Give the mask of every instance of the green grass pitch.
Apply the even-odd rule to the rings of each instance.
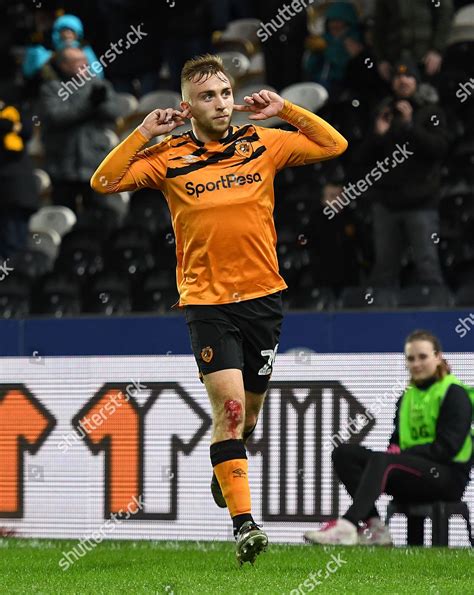
[[[270,545],[268,551],[259,557],[254,567],[247,564],[239,568],[235,560],[233,543],[219,542],[103,541],[64,571],[58,566],[63,554],[78,544],[74,541],[28,540],[12,538],[0,539],[0,593],[88,593],[92,594],[113,593],[146,593],[175,595],[192,594],[291,594],[312,592],[346,594],[472,595],[474,591],[474,550],[433,548],[354,548],[283,545]]]

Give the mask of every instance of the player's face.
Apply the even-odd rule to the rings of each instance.
[[[438,365],[442,363],[442,354],[435,351],[431,341],[425,340],[416,340],[405,345],[405,350],[406,364],[411,376],[415,382],[422,382],[435,376]]]
[[[234,100],[230,81],[222,74],[214,75],[202,81],[196,82],[191,81],[187,83],[188,87],[187,90],[192,117],[199,128],[213,138],[222,138],[230,125],[233,110]]]

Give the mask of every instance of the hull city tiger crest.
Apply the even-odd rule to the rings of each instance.
[[[253,153],[253,148],[252,143],[246,140],[242,140],[235,143],[235,150],[237,154],[243,157],[250,157]]]
[[[210,346],[203,348],[201,351],[201,359],[206,363],[208,363],[212,360],[213,356],[213,350]]]

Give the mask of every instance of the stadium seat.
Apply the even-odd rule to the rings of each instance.
[[[322,287],[320,288],[315,288],[308,290],[299,290],[294,297],[290,298],[289,306],[291,310],[301,310],[324,311],[334,308],[335,300],[334,292],[330,288]]]
[[[61,238],[72,229],[77,220],[75,213],[67,207],[63,206],[47,206],[42,208],[32,215],[29,221],[29,230],[32,232],[41,232],[45,230],[55,230]]]
[[[138,105],[138,101],[135,96],[129,93],[121,92],[116,94],[116,104],[119,110],[119,117],[126,118],[130,116],[136,112]]]
[[[408,525],[407,542],[410,545],[423,545],[424,537],[424,519],[427,517],[431,518],[432,524],[432,546],[449,546],[448,539],[449,520],[451,516],[456,515],[462,516],[466,522],[468,533],[468,539],[474,548],[474,537],[471,526],[469,513],[469,509],[466,502],[445,502],[441,501],[422,503],[406,503],[397,502],[392,500],[387,507],[386,524],[389,525],[390,519],[396,514],[402,514],[406,516]]]
[[[237,125],[242,125],[254,123],[259,126],[270,127],[274,127],[282,125],[285,123],[282,119],[275,117],[269,118],[269,119],[256,122],[248,119],[249,112],[234,112],[232,119],[233,123]],[[256,91],[255,85],[247,85],[249,86],[244,86],[237,90],[234,97],[234,103],[244,105],[244,96],[250,95]],[[276,92],[276,89],[267,85],[264,87],[268,90]]]
[[[0,318],[8,319],[13,318],[23,318],[29,315],[30,309],[30,282],[27,277],[23,276],[19,272],[15,270],[15,274],[8,275],[0,284]]]
[[[226,71],[234,80],[236,82],[240,79],[245,76],[249,69],[250,65],[250,61],[248,57],[240,52],[236,51],[221,51],[219,54],[223,61],[224,67]]]
[[[176,109],[180,109],[181,97],[177,92],[164,90],[158,90],[146,94],[140,98],[136,111],[139,116],[146,115],[156,109],[172,108]]]
[[[81,302],[79,282],[75,278],[68,274],[59,272],[52,272],[41,278],[33,293],[32,306],[32,313],[48,315],[58,318],[65,316],[76,316],[80,314],[81,310]]]
[[[474,38],[474,4],[470,4],[461,8],[455,13],[451,26],[450,35],[449,34],[447,45],[449,46],[467,41],[472,41]]]
[[[123,223],[129,211],[130,193],[128,192],[123,192],[121,193],[116,193],[108,195],[101,197],[101,203],[99,207],[105,209],[109,211],[114,211],[116,215],[120,225]]]
[[[213,41],[217,48],[222,49],[237,48],[244,52],[249,56],[251,56],[256,53],[260,43],[257,33],[261,25],[260,20],[252,18],[246,18],[242,19],[238,19],[228,22],[225,30],[214,35]]]
[[[60,272],[69,273],[81,279],[94,275],[101,271],[104,266],[104,262],[101,243],[96,237],[90,234],[88,230],[75,229],[64,237],[59,255],[55,265],[55,269]]]
[[[58,254],[61,241],[60,235],[54,230],[44,230],[42,231],[29,231],[26,247],[30,249],[45,253],[53,261],[55,260]]]
[[[397,303],[397,296],[395,288],[357,287],[349,287],[344,288],[338,301],[338,307],[344,309],[350,309],[383,308],[388,309],[396,307]]]
[[[109,150],[112,150],[116,146],[118,145],[120,141],[119,137],[115,131],[116,130],[106,129],[103,132],[109,143]]]
[[[327,102],[329,95],[327,90],[320,84],[312,82],[304,82],[291,85],[283,89],[280,94],[283,98],[308,110],[315,113]]]
[[[52,183],[50,177],[48,173],[42,169],[36,168],[33,172],[35,179],[37,187],[38,192],[42,197],[49,192],[51,188]]]
[[[111,271],[100,273],[92,279],[90,285],[86,288],[83,306],[83,312],[90,313],[100,314],[108,316],[128,314],[132,309],[130,294],[130,286],[127,278]]]
[[[32,249],[27,247],[22,250],[11,258],[11,265],[15,271],[23,274],[32,279],[37,278],[52,270],[54,262],[54,260],[50,255],[45,252],[40,251],[36,249]]]
[[[402,308],[435,307],[449,307],[453,305],[453,298],[448,288],[444,286],[425,286],[413,286],[402,288],[399,293],[398,306]]]

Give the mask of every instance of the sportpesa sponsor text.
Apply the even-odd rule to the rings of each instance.
[[[223,189],[229,189],[235,186],[242,186],[244,185],[262,182],[261,174],[257,173],[255,174],[250,174],[238,176],[234,174],[229,174],[221,177],[216,181],[207,182],[206,184],[201,183],[195,184],[192,182],[186,182],[185,187],[188,195],[192,196],[196,195],[197,198],[205,192],[212,192]]]

